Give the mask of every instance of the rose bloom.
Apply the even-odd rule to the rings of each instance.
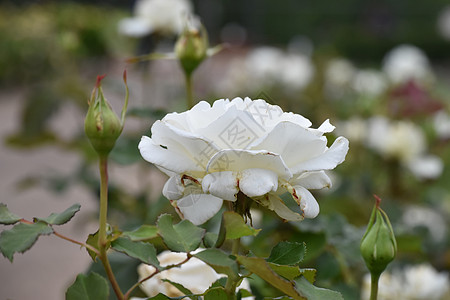
[[[344,161],[348,148],[348,140],[343,137],[337,138],[331,146],[327,148],[327,139],[324,134],[333,131],[334,127],[327,120],[317,129],[310,128],[311,122],[301,115],[283,112],[280,107],[258,100],[236,98],[231,101],[227,99],[216,100],[213,105],[203,101],[194,106],[191,110],[181,113],[171,113],[152,125],[152,137],[143,136],[139,145],[140,152],[144,159],[154,164],[170,177],[164,186],[163,193],[172,203],[182,218],[188,219],[196,225],[204,223],[218,212],[222,206],[223,200],[235,202],[239,191],[259,204],[273,211],[285,220],[296,221],[316,217],[319,212],[319,205],[309,190],[330,187],[331,181],[324,171],[332,169]],[[297,211],[290,210],[279,196],[288,191],[298,205]]]
[[[171,284],[162,280],[165,279],[181,284],[195,294],[202,294],[215,282],[220,278],[226,276],[216,273],[209,265],[198,259],[193,256],[190,260],[179,267],[172,268],[161,272],[155,275],[151,278],[143,282],[140,286],[147,296],[152,297],[160,293],[170,297],[175,297],[184,296],[184,294]],[[187,258],[186,253],[179,253],[168,251],[164,251],[158,255],[158,259],[163,267],[174,264],[180,263]],[[154,273],[156,269],[152,265],[142,264],[138,266],[139,281]],[[250,287],[247,279],[244,279],[241,284],[237,289],[245,289],[250,291]],[[193,254],[202,250],[202,249],[192,252]],[[137,300],[142,298],[133,298]],[[249,297],[245,299],[251,299]]]
[[[186,0],[137,0],[134,7],[134,17],[124,19],[119,22],[118,29],[121,34],[134,37],[141,37],[157,32],[163,35],[174,35],[179,33],[182,31],[186,17],[192,10],[190,1]]]

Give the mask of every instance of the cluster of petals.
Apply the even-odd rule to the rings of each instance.
[[[170,113],[161,120],[154,123],[151,129],[151,137],[143,136],[139,145],[140,152],[144,159],[152,163],[170,177],[164,186],[163,193],[172,203],[181,217],[189,220],[195,224],[202,224],[217,213],[225,200],[235,202],[240,192],[261,205],[273,211],[283,219],[290,221],[300,221],[305,218],[315,218],[319,212],[319,205],[309,190],[330,187],[332,182],[324,171],[333,169],[344,160],[348,150],[348,139],[339,136],[329,148],[325,134],[333,131],[335,127],[327,120],[317,129],[311,128],[311,122],[301,115],[283,112],[279,106],[269,104],[263,100],[236,98],[232,100],[224,99],[215,101],[212,106],[203,100],[190,110],[182,113]],[[279,196],[287,192],[290,193],[297,204],[296,209],[292,211]]]

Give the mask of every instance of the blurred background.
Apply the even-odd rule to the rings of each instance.
[[[303,266],[318,269],[317,285],[338,290],[348,299],[366,299],[364,277],[366,270],[359,252],[359,244],[373,205],[373,194],[379,195],[396,233],[399,251],[397,259],[387,270],[400,279],[395,289],[411,290],[422,299],[449,299],[450,239],[449,229],[450,217],[450,6],[446,0],[417,1],[344,0],[332,2],[284,0],[210,1],[167,0],[164,5],[155,0],[111,1],[0,1],[0,201],[16,214],[29,219],[64,210],[74,203],[82,203],[81,212],[59,231],[81,241],[96,230],[98,179],[95,154],[84,135],[83,126],[88,99],[97,75],[106,74],[102,90],[118,112],[125,96],[122,73],[127,68],[130,93],[129,111],[124,131],[111,155],[110,223],[128,231],[142,224],[152,224],[161,212],[174,213],[168,202],[160,193],[166,178],[155,168],[142,160],[136,148],[140,137],[149,134],[150,125],[168,112],[186,110],[183,74],[176,60],[154,60],[128,64],[127,58],[154,53],[170,53],[183,24],[183,12],[188,11],[199,17],[208,32],[210,46],[225,45],[222,51],[203,62],[193,76],[195,99],[212,102],[216,99],[242,97],[260,98],[306,117],[317,127],[327,118],[337,129],[328,139],[344,134],[350,141],[350,150],[344,163],[331,173],[334,186],[329,190],[314,193],[322,210],[318,218],[297,223],[283,223],[270,213],[264,213],[255,227],[264,228],[257,238],[245,240],[247,248],[264,257],[279,240],[306,241],[308,252]],[[15,256],[13,264],[0,256],[0,299],[63,299],[65,291],[79,273],[89,269],[100,270],[83,249],[53,237],[41,237],[30,251]],[[112,258],[122,286],[129,287],[137,278],[135,261],[120,255]],[[277,292],[255,280],[251,286],[256,296],[278,296]],[[405,299],[392,292],[385,299]],[[205,225],[213,228],[215,219]]]

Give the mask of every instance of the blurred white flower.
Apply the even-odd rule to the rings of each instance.
[[[418,179],[426,179],[435,178],[441,175],[443,167],[441,159],[435,156],[425,155],[427,147],[426,140],[423,131],[417,126],[411,122],[407,121],[391,121],[386,118],[380,116],[369,119],[368,127],[368,146],[376,151],[383,156],[390,159],[396,159],[411,171]]]
[[[352,142],[363,143],[366,139],[368,127],[367,122],[363,119],[357,116],[354,116],[349,119],[344,121],[339,121],[337,124],[336,134],[345,136]]]
[[[437,22],[438,31],[441,35],[443,37],[448,40],[450,40],[450,5],[447,5],[447,6],[443,8],[441,12],[439,14]]]
[[[439,111],[434,115],[433,120],[434,128],[438,137],[442,139],[449,139],[450,137],[450,115],[446,112],[444,110],[440,110],[442,111]]]
[[[334,59],[327,63],[325,70],[325,90],[331,97],[335,98],[339,98],[344,95],[346,90],[350,89],[353,80],[356,73],[356,69],[352,63],[348,59],[339,58],[338,59]]]
[[[414,80],[418,82],[428,81],[433,78],[433,73],[432,73],[428,58],[422,50],[414,46],[405,44],[398,46],[387,53],[383,60],[383,70],[394,84],[398,84],[405,83],[410,80]]]
[[[121,34],[133,37],[142,37],[154,32],[164,35],[175,35],[181,32],[185,23],[186,18],[192,11],[191,3],[187,0],[137,0],[134,7],[134,17],[124,19],[119,22],[118,29]]]
[[[407,300],[401,297],[402,289],[402,283],[398,277],[394,276],[387,272],[383,272],[380,277],[379,281],[378,296],[377,300]],[[370,299],[371,283],[371,278],[370,274],[366,274],[363,279],[361,294],[361,300],[366,300]]]
[[[356,72],[352,85],[354,90],[358,93],[368,96],[374,97],[378,96],[384,92],[387,88],[387,83],[383,73],[373,69],[368,69],[364,70],[360,70]]]
[[[445,238],[447,231],[447,226],[444,218],[437,212],[431,209],[426,207],[415,206],[411,206],[406,208],[403,214],[402,219],[403,222],[408,228],[413,229],[419,226],[422,226],[427,228],[433,240],[437,242],[441,241]]]
[[[202,294],[216,281],[220,278],[225,277],[225,275],[216,273],[211,267],[199,259],[192,257],[189,261],[183,264],[179,267],[172,268],[161,272],[155,275],[151,278],[143,282],[140,287],[150,298],[160,293],[170,297],[177,297],[185,295],[171,284],[162,280],[165,279],[181,284],[195,294]],[[164,251],[157,256],[161,266],[166,266],[180,263],[187,258],[186,253],[173,252],[169,251]],[[142,264],[138,266],[139,281],[154,273],[156,269],[152,265]],[[237,289],[245,289],[250,291],[248,280],[244,279],[241,284]],[[191,253],[193,254],[199,252],[204,249],[199,249]]]
[[[272,47],[261,47],[255,49],[249,53],[246,59],[246,67],[251,77],[248,78],[253,81],[255,80],[259,86],[259,89],[266,87],[272,87],[278,84],[283,88],[287,88],[291,90],[299,90],[305,87],[311,80],[314,74],[314,68],[310,60],[307,56],[298,53],[294,54],[288,54],[280,49]]]
[[[260,47],[252,50],[242,57],[238,57],[233,59],[229,62],[223,79],[216,88],[218,93],[233,93],[238,94],[242,92],[257,92],[264,90],[276,88],[281,90],[288,94],[300,91],[306,87],[311,81],[314,75],[315,69],[309,57],[299,52],[288,53],[280,49],[273,47]]]
[[[450,289],[450,285],[448,273],[444,272],[437,272],[430,264],[423,264],[419,265],[406,267],[403,271],[394,271],[391,275],[387,272],[382,273],[379,283],[379,287],[378,300],[441,300],[448,299]],[[370,275],[368,274],[364,277],[362,289],[361,299],[365,300],[370,298]]]
[[[184,113],[171,113],[152,125],[152,138],[143,136],[139,145],[139,149],[144,159],[154,164],[170,177],[163,190],[163,194],[170,200],[182,218],[188,219],[195,224],[202,224],[216,214],[222,206],[223,200],[236,201],[239,193],[243,194],[276,213],[285,220],[296,221],[317,217],[320,207],[309,189],[320,189],[331,186],[331,181],[324,171],[333,169],[344,160],[348,150],[348,140],[343,137],[338,137],[329,149],[327,145],[327,138],[323,135],[335,129],[327,120],[317,129],[310,128],[312,122],[300,115],[283,112],[280,107],[258,100],[236,98],[231,101],[222,99],[215,101],[213,105],[203,101]],[[298,212],[291,211],[278,196],[289,191],[299,206]]]

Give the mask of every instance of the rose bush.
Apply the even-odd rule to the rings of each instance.
[[[331,182],[325,171],[332,169],[344,161],[348,148],[348,139],[339,136],[331,146],[327,148],[327,138],[323,135],[335,129],[327,119],[318,129],[310,128],[311,122],[301,115],[283,112],[279,106],[269,104],[263,100],[256,100],[236,98],[232,100],[224,99],[215,101],[212,106],[203,100],[190,110],[182,113],[171,113],[153,124],[151,137],[143,136],[139,145],[140,152],[144,159],[154,164],[170,177],[164,186],[163,193],[172,203],[181,217],[189,220],[196,225],[204,223],[219,211],[224,200],[236,202],[239,192],[278,214],[282,219],[297,221],[316,217],[319,212],[319,205],[309,190],[322,188],[331,186]],[[292,211],[279,196],[289,191],[300,208],[296,211]]]

